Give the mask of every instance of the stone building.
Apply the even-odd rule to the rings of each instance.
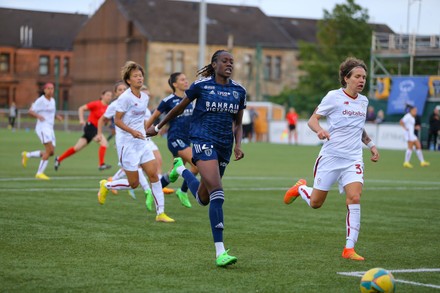
[[[76,106],[98,95],[101,90],[109,87],[120,78],[120,69],[127,60],[132,60],[142,65],[146,72],[145,82],[149,87],[154,99],[153,104],[171,92],[167,82],[170,73],[178,71],[184,72],[191,81],[195,80],[198,67],[198,49],[199,3],[182,1],[148,0],[107,0],[81,29],[74,41],[74,59],[75,85],[73,90]],[[264,96],[277,94],[286,86],[295,86],[298,80],[297,70],[296,43],[272,18],[266,15],[258,7],[207,4],[207,45],[205,51],[205,64],[209,64],[211,55],[218,49],[227,49],[233,52],[235,65],[233,78],[247,88],[251,100],[262,100]]]

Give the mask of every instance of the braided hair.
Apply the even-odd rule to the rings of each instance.
[[[201,75],[199,76],[206,77],[213,76],[215,72],[213,67],[212,64],[212,63],[217,62],[218,57],[221,53],[226,52],[228,51],[224,50],[218,50],[212,55],[211,62],[211,63],[198,70],[196,76]]]

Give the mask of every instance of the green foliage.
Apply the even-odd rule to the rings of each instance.
[[[303,42],[299,42],[299,58],[301,62],[300,68],[305,74],[300,77],[299,86],[295,89],[285,89],[279,96],[271,98],[271,101],[276,101],[289,106],[293,106],[299,111],[311,114],[319,102],[329,90],[340,87],[338,76],[340,63],[348,57],[355,57],[363,60],[368,65],[370,58],[370,51],[372,30],[368,22],[369,18],[368,11],[357,4],[352,0],[348,0],[343,4],[337,4],[331,13],[324,9],[324,18],[318,22],[317,44]],[[367,86],[364,92],[369,92]]]
[[[336,184],[329,194],[323,207],[318,210],[310,209],[301,198],[288,206],[283,203],[284,192],[301,176],[312,182],[312,167],[319,150],[319,146],[298,146],[258,143],[242,145],[246,158],[229,164],[223,181],[225,193],[225,244],[238,259],[238,263],[226,270],[214,266],[214,250],[208,216],[208,207],[200,207],[192,197],[192,209],[182,207],[175,195],[166,195],[166,212],[177,221],[171,224],[155,223],[153,213],[145,211],[143,192],[135,190],[139,200],[132,200],[125,191],[115,196],[110,193],[104,206],[98,205],[96,196],[99,180],[114,174],[115,168],[101,172],[97,170],[98,145],[94,143],[63,162],[58,172],[53,171],[53,156],[45,173],[53,179],[46,182],[33,179],[40,160],[30,158],[27,168],[21,168],[20,151],[41,149],[41,145],[33,132],[18,131],[14,133],[0,129],[0,158],[3,167],[0,171],[0,292],[335,292],[346,293],[359,292],[360,277],[341,276],[337,272],[366,271],[374,267],[391,269],[438,268],[440,236],[438,230],[440,215],[438,207],[440,158],[435,152],[425,152],[425,159],[432,162],[429,168],[419,167],[413,154],[414,169],[402,169],[404,151],[381,151],[381,162],[374,164],[368,160],[369,151],[365,151],[365,187],[362,196],[362,224],[357,251],[367,259],[364,263],[342,259],[340,255],[345,242],[345,197],[338,194]],[[397,284],[398,292],[432,292],[433,288],[417,285],[413,283],[439,284],[439,272],[410,274],[394,273],[395,278],[413,282]],[[76,132],[57,132],[56,156],[73,144],[82,133]],[[167,150],[165,139],[158,137],[156,141],[162,151],[165,171],[170,167],[172,158]],[[116,166],[116,153],[113,147],[109,147],[105,161]],[[172,187],[177,189],[182,182],[180,178]]]

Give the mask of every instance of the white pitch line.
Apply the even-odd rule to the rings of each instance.
[[[411,273],[436,272],[440,272],[440,268],[421,268],[419,269],[406,269],[388,270],[389,272],[394,273]],[[427,287],[431,288],[440,289],[440,285],[428,284],[410,281],[405,280],[401,279],[395,279],[395,282],[403,283],[413,285]],[[358,277],[362,277],[365,273],[365,271],[359,271],[355,272],[337,272],[337,274],[348,276]]]
[[[2,192],[19,192],[30,191],[28,192],[37,191],[43,191],[47,192],[54,191],[58,192],[63,191],[88,191],[97,189],[99,187],[98,184],[96,188],[86,188],[88,187],[80,188],[65,188],[59,187],[61,188],[53,187],[55,188],[44,187],[40,188],[36,187],[30,188],[1,188]],[[279,191],[283,191],[287,190],[287,187],[260,187],[262,188],[254,187],[239,187],[241,188],[233,187],[226,187],[225,185],[224,190],[229,191],[252,191],[256,192]],[[422,190],[427,191],[435,191],[440,190],[439,188],[431,187],[420,187],[406,188],[384,187],[380,187],[376,188],[369,188],[365,191],[380,190],[385,190],[383,191],[389,190],[393,191],[398,190],[411,190],[418,191]],[[334,191],[338,190],[337,188],[333,188],[330,190]]]
[[[394,180],[367,179],[365,181],[367,189],[369,183],[385,183],[403,185],[408,185],[415,186],[413,185],[422,186],[429,185],[440,186],[440,181],[432,181],[406,180],[404,181]],[[245,177],[231,177],[225,176],[223,179],[227,181],[277,181],[288,180],[293,179],[290,177],[253,177],[249,176]],[[68,176],[62,177],[50,176],[51,180],[97,180],[101,179],[107,176]],[[15,177],[11,178],[0,178],[0,182],[5,181],[35,181],[35,177]]]

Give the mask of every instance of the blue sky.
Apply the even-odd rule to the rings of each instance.
[[[363,7],[368,9],[371,22],[386,24],[397,33],[416,33],[424,35],[429,35],[433,34],[440,35],[440,17],[437,15],[440,11],[440,0],[355,0],[356,3]],[[309,1],[299,0],[205,0],[209,3],[218,3],[240,5],[257,6],[270,16],[279,16],[313,18],[322,18],[324,9],[331,11],[336,4],[346,3],[346,0],[313,0]],[[5,7],[21,9],[50,11],[91,14],[105,1],[103,0],[69,0],[65,1],[55,0],[0,0],[0,7]]]

